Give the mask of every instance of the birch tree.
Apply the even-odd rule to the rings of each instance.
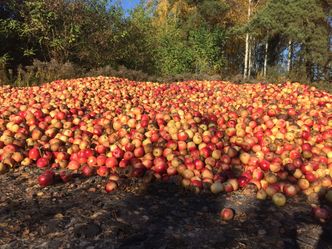
[[[250,55],[249,57],[250,46],[249,41],[250,43],[250,37],[249,32],[246,32],[245,44],[245,48],[244,65],[244,71],[243,76],[244,80],[247,79],[248,75],[248,71],[249,61]],[[248,24],[250,20],[251,10],[251,6],[252,0],[248,0]]]

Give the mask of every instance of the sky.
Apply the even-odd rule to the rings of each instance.
[[[125,10],[127,11],[132,9],[141,1],[139,0],[121,0],[121,4],[124,9]]]

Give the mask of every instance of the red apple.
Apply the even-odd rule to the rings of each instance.
[[[228,221],[233,219],[234,217],[234,210],[230,208],[223,208],[220,213],[221,219],[225,221]]]

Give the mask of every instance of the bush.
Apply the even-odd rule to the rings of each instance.
[[[279,67],[281,66],[272,66],[267,68],[267,75],[266,80],[267,82],[280,83],[286,82],[288,78],[287,77],[285,73],[282,68]]]
[[[308,85],[310,85],[316,87],[318,89],[326,91],[332,93],[332,82],[324,81],[320,81],[316,82],[313,82]]]
[[[6,68],[7,64],[10,60],[10,56],[9,58],[8,54],[3,54],[5,55],[0,56],[0,83],[1,85],[8,84],[12,78],[12,70],[7,70]]]
[[[38,60],[34,60],[32,65],[24,67],[23,69],[20,65],[17,72],[17,77],[13,85],[21,86],[25,86],[38,85],[42,83],[49,82],[60,79],[66,79],[78,77],[81,73],[72,63],[68,62],[64,63],[65,64],[60,63],[55,60],[51,60],[50,62],[43,62]]]
[[[60,63],[55,60],[51,60],[50,62],[44,62],[34,59],[33,64],[24,68],[21,66],[18,68],[16,78],[13,74],[12,70],[6,70],[6,68],[0,64],[0,83],[5,84],[12,83],[17,86],[25,86],[38,85],[45,82],[50,82],[55,80],[84,77],[111,76],[130,79],[128,80],[158,82],[166,82],[170,83],[175,82],[193,80],[227,80],[236,83],[244,83],[242,74],[224,77],[218,74],[211,75],[203,73],[199,74],[189,73],[185,73],[165,76],[149,75],[139,70],[139,71],[126,68],[125,66],[121,66],[115,69],[109,65],[102,67],[87,70],[70,62],[64,63]],[[246,80],[245,83],[254,83],[263,82],[282,83],[289,80],[295,82],[306,83],[310,85],[326,91],[332,92],[332,84],[326,81],[321,81],[312,83],[308,83],[301,68],[294,68],[288,78],[280,68],[276,67],[270,67],[268,70],[268,75],[266,81],[260,74],[254,79]]]
[[[309,83],[310,81],[307,77],[307,73],[305,68],[302,64],[301,66],[293,67],[288,76],[289,79],[294,82]]]
[[[227,80],[237,83],[242,83],[243,81],[243,76],[242,74],[238,74],[232,77],[228,77]]]
[[[110,76],[115,74],[115,70],[110,66],[108,65],[104,67],[95,68],[97,69],[92,69],[85,74],[85,76],[90,77],[99,76],[103,75],[104,76]]]
[[[128,69],[124,66],[120,66],[117,71],[110,66],[108,65],[103,67],[102,67],[88,71],[85,75],[86,76],[91,76],[89,77],[98,76],[111,76],[130,79],[128,80],[145,81],[149,76],[149,75],[141,71],[134,70],[130,69]]]
[[[160,77],[155,78],[157,82],[170,82],[168,83],[175,82],[183,81],[196,80],[222,80],[222,79],[221,75],[213,74],[215,75],[202,74],[184,73],[182,74],[178,74],[171,76],[172,75],[168,76]]]
[[[3,85],[9,82],[9,80],[5,69],[0,67],[0,84]]]
[[[117,77],[126,78],[130,80],[142,81],[161,82],[170,82],[168,83],[175,82],[193,80],[222,80],[221,75],[196,74],[190,73],[186,73],[171,75],[163,76],[149,75],[139,70],[139,71],[125,68],[127,67],[121,66],[116,70],[110,66],[102,67],[88,71],[85,75],[90,77],[103,75],[104,76],[113,76]]]

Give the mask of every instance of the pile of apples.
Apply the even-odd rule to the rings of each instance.
[[[309,86],[297,83],[271,84],[237,84],[221,81],[190,81],[166,84],[147,82],[137,82],[111,77],[89,78],[61,80],[39,86],[23,88],[4,86],[0,88],[0,173],[15,167],[38,167],[44,171],[38,180],[41,186],[52,185],[58,177],[65,182],[70,181],[72,172],[89,176],[97,175],[110,179],[105,188],[109,192],[117,188],[118,179],[122,177],[141,177],[149,175],[161,180],[166,181],[176,175],[181,177],[181,183],[186,188],[191,188],[197,191],[208,189],[215,193],[236,191],[252,184],[257,190],[257,199],[271,198],[276,205],[284,206],[287,198],[302,193],[312,198],[324,196],[332,203],[332,95]]]

